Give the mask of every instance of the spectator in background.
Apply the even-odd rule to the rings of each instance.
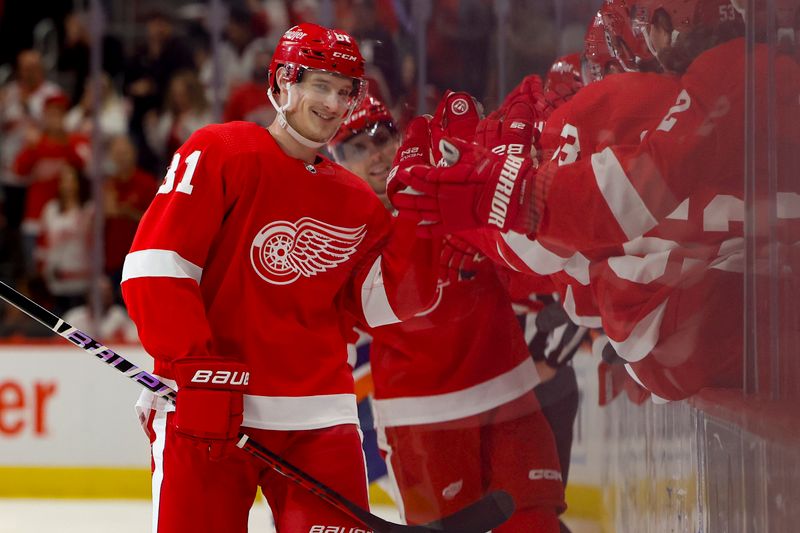
[[[164,11],[152,10],[145,15],[146,33],[146,41],[134,54],[126,70],[126,94],[130,96],[132,104],[130,131],[137,146],[146,148],[143,118],[151,110],[159,109],[162,105],[173,74],[181,70],[195,68],[193,56],[186,42],[176,34],[172,20]],[[159,164],[158,158],[148,151],[139,154],[142,162],[148,170],[154,170]]]
[[[228,21],[225,30],[225,40],[234,50],[233,83],[238,84],[249,79],[252,68],[254,50],[250,48],[256,37],[253,25],[253,12],[245,6],[233,4],[229,11]]]
[[[90,236],[92,209],[88,201],[88,183],[79,176],[77,170],[71,166],[67,165],[62,167],[59,176],[57,197],[49,201],[43,208],[41,222],[44,244],[42,258],[42,274],[48,289],[54,298],[54,312],[58,315],[81,303],[90,283],[91,273]]]
[[[399,56],[394,39],[394,30],[397,23],[390,17],[394,13],[378,0],[344,0],[339,2],[337,9],[344,30],[352,34],[358,42],[366,63],[366,74],[374,88],[370,87],[371,94],[380,95],[383,102],[387,102],[391,107],[398,97],[402,85],[400,77]],[[375,91],[376,86],[379,92]]]
[[[115,90],[107,74],[102,74],[101,80],[102,90],[99,117],[99,123],[102,141],[106,141],[113,136],[127,133],[128,127],[128,113],[125,103],[122,98]],[[87,137],[91,136],[93,124],[93,84],[87,84],[80,100],[67,114],[65,118],[65,127],[69,132],[78,133]]]
[[[234,88],[226,104],[223,115],[223,122],[238,120],[251,121],[265,126],[269,125],[274,119],[276,115],[275,110],[266,97],[265,88],[267,75],[266,71],[270,61],[271,55],[270,51],[264,49],[255,55],[249,81],[241,84]]]
[[[491,38],[494,27],[494,15],[491,3],[483,0],[443,0],[433,3],[433,11],[428,31],[428,79],[441,90],[449,89],[466,91],[482,102],[486,94],[487,73],[489,69],[489,55],[491,48]]]
[[[89,75],[90,68],[91,42],[87,21],[88,14],[81,12],[72,12],[64,19],[64,37],[59,50],[57,65],[59,80],[69,96],[72,104],[78,104],[85,93],[86,82]],[[105,33],[102,38],[102,70],[113,79],[121,74],[124,63],[124,54],[122,44],[119,39],[112,35]]]
[[[149,112],[145,119],[145,135],[149,148],[165,163],[168,155],[174,153],[190,136],[197,129],[212,122],[211,111],[202,86],[196,73],[188,70],[184,70],[174,75],[170,82],[163,111],[159,116],[153,111]]]
[[[130,138],[125,135],[118,135],[111,140],[108,147],[107,158],[104,164],[105,183],[104,188],[105,240],[105,271],[115,287],[119,287],[124,259],[129,249],[141,217],[156,193],[157,185],[155,177],[138,167],[136,149]],[[118,289],[114,295],[119,296]]]
[[[106,277],[101,277],[97,282],[101,293],[102,315],[98,318],[93,317],[92,308],[88,303],[79,305],[67,311],[63,318],[65,322],[107,343],[112,342],[138,342],[138,336],[135,324],[129,317],[125,308],[116,302],[111,281]],[[86,302],[89,295],[87,292]]]
[[[207,101],[214,102],[215,65],[211,43],[211,38],[207,30],[199,23],[190,24],[189,34],[198,76],[205,90]],[[218,48],[219,60],[221,89],[220,100],[226,102],[231,87],[237,83],[236,79],[238,74],[236,70],[237,57],[235,52],[228,42],[221,41]]]
[[[516,2],[512,2],[510,8],[507,40],[509,64],[507,84],[507,88],[515,87],[527,74],[536,73],[542,75],[548,71],[554,57],[559,56],[559,33],[553,22],[555,16],[553,4],[541,2],[537,0],[523,0]],[[592,13],[587,11],[583,19],[588,20]],[[580,43],[573,51],[581,49]]]
[[[2,259],[18,268],[23,265],[20,237],[20,226],[23,218],[28,182],[28,177],[20,176],[14,169],[14,162],[25,144],[26,133],[38,126],[42,118],[45,100],[61,91],[59,87],[45,78],[41,55],[35,50],[25,50],[18,55],[14,80],[0,88],[0,183],[2,184],[8,243],[3,252],[7,256]]]
[[[88,161],[90,154],[88,139],[80,134],[70,134],[65,130],[64,119],[69,102],[64,94],[59,93],[47,98],[44,105],[41,129],[30,125],[26,133],[26,147],[18,154],[14,164],[14,170],[20,176],[24,177],[29,185],[24,204],[24,219],[21,227],[23,250],[23,257],[27,270],[33,269],[35,263],[37,242],[41,234],[41,217],[43,208],[48,201],[57,196],[60,185],[62,169],[68,165],[82,171]]]
[[[307,22],[318,24],[323,21],[319,20],[320,4],[319,0],[283,0],[288,14],[289,26],[292,26]]]
[[[23,342],[32,338],[52,338],[52,330],[36,321],[13,305],[0,305],[0,337],[4,342],[15,341]],[[27,295],[45,308],[52,308],[52,298],[40,277],[31,279],[26,276],[22,276],[14,280],[13,286],[22,293]]]

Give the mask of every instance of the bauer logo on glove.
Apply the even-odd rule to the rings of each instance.
[[[511,154],[500,156],[479,145],[454,138],[442,139],[439,145],[443,159],[448,166],[440,167],[417,165],[399,169],[394,180],[423,194],[408,194],[407,190],[396,193],[393,202],[400,212],[400,216],[417,220],[420,224],[418,231],[424,236],[435,236],[470,229],[485,227],[506,231],[510,230],[527,234],[532,232],[538,219],[533,208],[534,203],[529,184],[533,179],[536,167],[530,158]]]

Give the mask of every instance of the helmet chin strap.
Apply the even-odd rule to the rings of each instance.
[[[292,101],[292,93],[291,89],[293,84],[287,82],[287,103],[281,107],[275,99],[271,86],[267,92],[268,98],[278,114],[279,125],[287,131],[291,137],[304,146],[314,149],[319,149],[327,143],[325,142],[320,142],[309,139],[298,132],[289,123],[285,112],[291,107]]]

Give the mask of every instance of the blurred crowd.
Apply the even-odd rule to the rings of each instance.
[[[432,110],[445,88],[466,90],[491,106],[498,101],[498,3],[491,0],[445,0],[432,2],[427,27],[427,84],[418,84],[418,8],[412,0],[230,0],[223,3],[222,41],[213,44],[208,3],[170,2],[147,6],[135,2],[135,20],[106,20],[107,31],[97,40],[102,46],[101,80],[91,78],[91,13],[79,11],[87,2],[44,3],[38,16],[31,14],[22,1],[0,1],[0,220],[0,276],[58,315],[86,308],[93,277],[93,253],[101,249],[103,307],[109,316],[124,310],[118,289],[123,261],[139,221],[156,191],[173,152],[197,129],[211,122],[245,120],[267,125],[276,115],[265,95],[266,70],[278,39],[289,26],[306,21],[318,22],[327,11],[334,25],[355,36],[365,57],[371,92],[388,104],[401,124],[418,113],[418,101]],[[506,87],[512,87],[529,72],[545,73],[555,55],[582,47],[583,23],[596,6],[594,1],[547,2],[524,0],[509,2],[504,33]],[[48,333],[7,306],[0,306],[0,336],[38,336]],[[104,332],[107,337],[134,340],[136,331],[121,322],[117,330]],[[97,334],[105,317],[87,318]],[[101,188],[94,188],[90,177],[101,179]],[[425,98],[419,99],[419,86],[425,86]]]

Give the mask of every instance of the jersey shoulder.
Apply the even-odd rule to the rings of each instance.
[[[266,129],[257,124],[243,121],[235,121],[226,123],[206,125],[194,132],[186,144],[198,143],[220,148],[231,154],[243,153],[265,149],[265,141],[272,138]]]

